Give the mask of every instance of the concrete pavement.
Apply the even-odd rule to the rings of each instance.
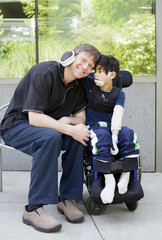
[[[48,212],[62,223],[62,231],[55,233],[42,233],[35,230],[33,228],[22,223],[22,217],[23,207],[26,203],[30,178],[30,172],[3,171],[3,191],[0,195],[0,239],[3,240],[75,240],[141,240],[162,240],[162,189],[161,185],[162,181],[162,173],[142,173],[142,184],[145,196],[139,202],[138,207],[135,212],[130,212],[124,204],[111,205],[107,207],[107,209],[102,215],[94,216],[90,216],[87,212],[83,203],[77,203],[78,207],[82,210],[85,216],[85,220],[84,223],[78,224],[72,224],[67,222],[64,216],[58,213],[55,205],[49,205],[45,207]],[[84,199],[87,199],[88,195],[86,187],[84,187]]]

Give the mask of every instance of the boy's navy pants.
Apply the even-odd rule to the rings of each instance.
[[[91,129],[91,141],[92,151],[95,156],[95,159],[107,161],[111,161],[110,162],[115,160],[115,157],[112,155],[110,150],[112,146],[112,133],[110,128],[108,127],[95,126],[95,127]],[[118,159],[122,159],[128,156],[138,156],[139,154],[139,146],[137,142],[137,136],[132,129],[123,126],[119,132],[118,139],[118,146],[119,150]]]
[[[62,155],[62,170],[63,168],[62,176],[60,182],[60,189],[59,193],[61,199],[67,199],[80,200],[82,199],[83,179],[83,145],[75,140],[71,137],[66,135],[60,135],[57,131],[47,128],[45,128],[30,126],[28,122],[24,122],[19,124],[12,128],[2,132],[2,137],[7,145],[11,146],[23,152],[33,156],[32,166],[31,173],[31,179],[28,200],[30,205],[39,204],[53,204],[58,203],[58,158],[62,149],[65,152]]]

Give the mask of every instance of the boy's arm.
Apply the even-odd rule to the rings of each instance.
[[[114,131],[114,134],[118,135],[119,131],[120,130],[122,125],[122,121],[124,110],[124,108],[120,105],[115,105],[111,121],[111,128],[112,134]]]
[[[121,90],[119,94],[118,93],[118,97],[116,103],[116,104],[113,110],[113,113],[111,121],[111,128],[112,134],[119,136],[118,135],[120,128],[121,130],[122,123],[122,119],[124,111],[125,95],[125,93]]]
[[[113,145],[111,149],[111,153],[112,155],[116,155],[117,154],[119,150],[117,146],[118,140],[118,135],[120,130],[122,126],[122,119],[124,111],[124,108],[122,106],[118,105],[117,104],[114,108],[114,109],[111,122],[112,139],[112,143]]]
[[[118,129],[114,129],[113,131],[112,129],[112,135],[117,135],[118,137],[119,131]]]

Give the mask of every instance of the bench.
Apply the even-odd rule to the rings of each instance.
[[[0,192],[4,191],[3,190],[2,177],[2,148],[14,149],[15,148],[5,145],[5,144],[2,139],[0,135]],[[5,112],[9,104],[9,103],[5,104],[0,107],[0,122],[1,120],[2,119]]]

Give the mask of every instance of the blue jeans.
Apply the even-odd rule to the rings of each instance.
[[[76,141],[72,137],[65,135],[60,135],[57,131],[47,128],[45,128],[30,126],[26,120],[25,122],[21,123],[10,129],[6,130],[2,132],[2,137],[7,145],[11,146],[33,157],[31,173],[31,179],[29,193],[28,198],[29,204],[54,204],[58,203],[58,158],[62,149],[64,152],[62,155],[62,166],[63,170],[60,182],[60,190],[59,194],[62,199],[82,200],[83,182],[83,150],[84,148],[82,144]]]

